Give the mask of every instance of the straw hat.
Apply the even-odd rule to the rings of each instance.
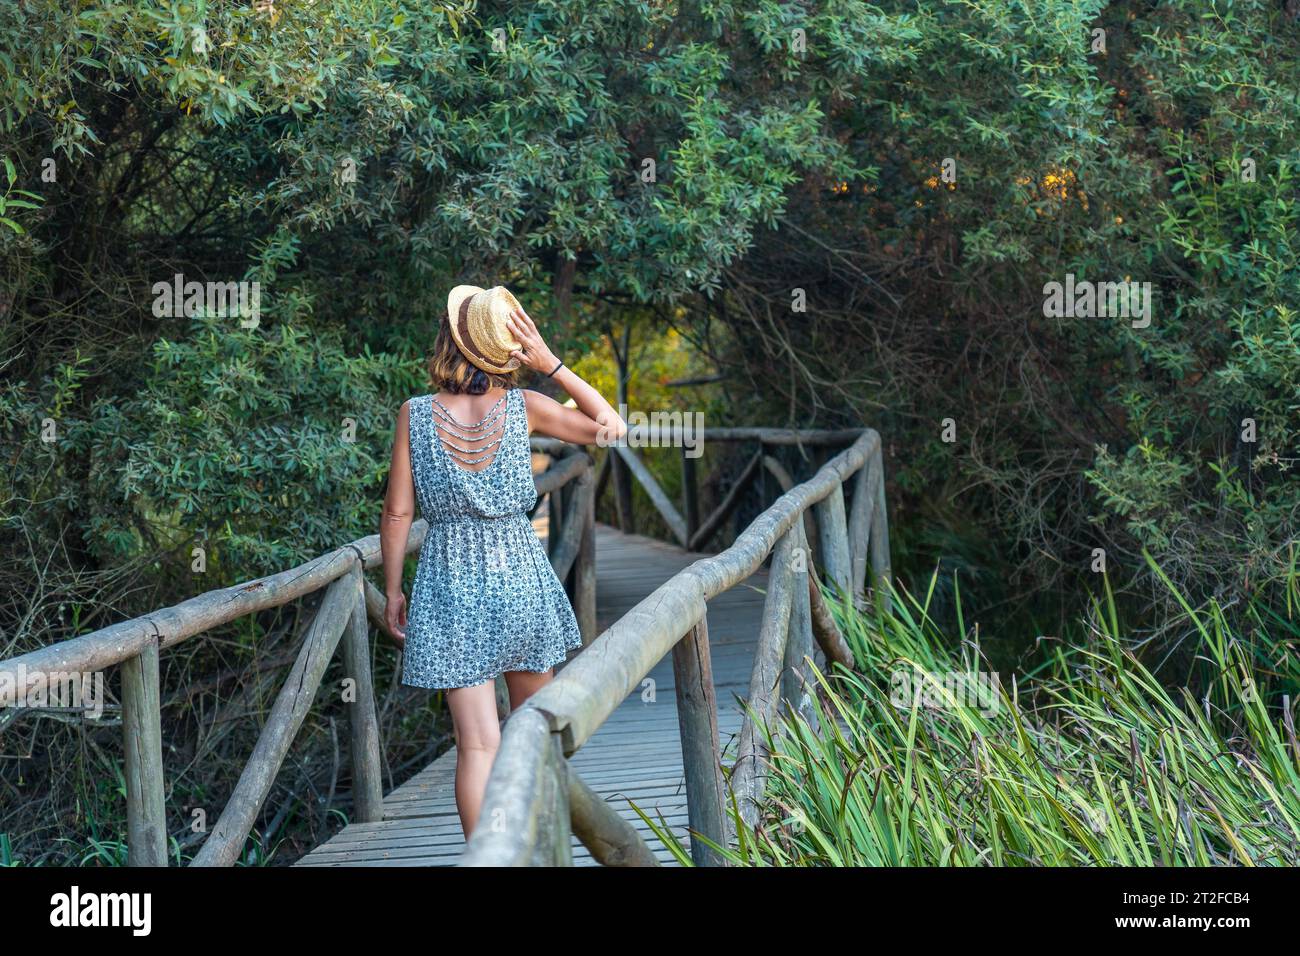
[[[478,368],[491,373],[505,373],[518,368],[520,364],[510,353],[521,348],[521,344],[510,334],[506,321],[512,310],[521,308],[516,299],[503,285],[486,290],[476,286],[462,285],[454,288],[448,296],[448,314],[452,338],[463,355]]]

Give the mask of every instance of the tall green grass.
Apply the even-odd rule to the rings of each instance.
[[[864,615],[831,598],[835,614],[857,659],[858,673],[818,674],[817,733],[804,719],[782,716],[767,736],[772,755],[762,816],[756,828],[745,828],[732,806],[737,845],[721,851],[736,865],[1041,866],[1295,865],[1300,862],[1300,751],[1293,720],[1300,630],[1290,604],[1283,613],[1252,608],[1246,633],[1235,632],[1217,605],[1184,611],[1206,671],[1203,694],[1167,690],[1128,648],[1108,590],[1084,621],[1087,639],[1053,651],[1033,676],[1016,681],[1005,675],[990,702],[951,693],[943,675],[987,670],[976,645],[940,635],[927,614],[927,603],[901,593],[892,615]],[[930,700],[890,691],[899,673],[930,689]],[[681,861],[688,861],[682,847],[668,840]]]

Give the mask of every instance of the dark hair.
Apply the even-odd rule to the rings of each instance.
[[[428,362],[428,371],[431,384],[435,390],[443,390],[452,394],[464,394],[479,395],[494,387],[507,389],[516,387],[516,372],[492,373],[484,371],[468,361],[458,347],[450,333],[449,317],[444,316],[435,340],[433,353]]]

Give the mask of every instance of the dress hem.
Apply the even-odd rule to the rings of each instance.
[[[567,645],[564,654],[554,662],[542,668],[514,667],[507,670],[497,671],[478,680],[455,684],[429,684],[409,683],[403,678],[400,682],[403,686],[427,690],[441,690],[462,689],[481,685],[495,680],[496,677],[506,673],[529,673],[540,674],[553,669],[568,659],[569,652],[583,646],[579,637],[575,642]]]

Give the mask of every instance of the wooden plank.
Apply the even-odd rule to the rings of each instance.
[[[639,425],[629,430],[629,438],[645,446],[656,447],[681,446],[688,440],[707,443],[711,441],[751,442],[755,441],[770,445],[817,446],[849,445],[865,432],[862,428],[827,430],[756,427],[708,427],[692,430],[688,436],[682,426]]]
[[[689,537],[687,544],[688,550],[700,550],[709,542],[736,508],[742,495],[758,472],[763,456],[761,449],[749,461],[729,490],[723,500]]]
[[[550,561],[557,577],[564,583],[578,555],[583,541],[585,527],[583,519],[594,487],[589,469],[580,474],[576,480],[564,489],[566,493],[561,501],[568,501],[567,511],[562,521],[551,526],[550,533]],[[552,495],[553,523],[557,520],[561,506],[554,497],[561,492],[558,488]]]
[[[543,496],[575,479],[582,471],[590,469],[590,460],[584,453],[568,455],[557,460],[541,474],[534,477],[534,484],[536,492],[539,497]]]

